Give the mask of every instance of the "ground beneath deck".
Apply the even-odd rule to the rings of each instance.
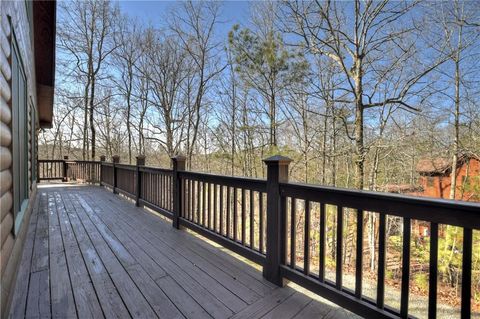
[[[76,186],[40,185],[34,211],[31,217],[11,309],[11,318],[31,317],[84,318],[127,318],[131,317],[144,318],[314,318],[352,318],[352,314],[328,302],[290,287],[278,288],[264,280],[259,270],[227,253],[221,248],[183,230],[174,230],[169,222],[100,187],[90,186]]]

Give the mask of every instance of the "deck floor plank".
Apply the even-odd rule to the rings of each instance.
[[[39,198],[37,197],[35,201],[34,208],[31,215],[27,232],[24,249],[22,253],[22,257],[19,268],[17,278],[17,285],[12,298],[12,307],[11,312],[13,317],[20,317],[25,315],[30,279],[30,271],[32,263],[32,259],[35,235],[38,218],[38,212]]]
[[[49,289],[49,270],[47,269],[42,270],[31,273],[30,280],[25,317],[28,318],[46,318],[51,317],[50,290]]]
[[[220,246],[214,245],[188,232],[173,229],[170,222],[98,186],[72,186],[64,187],[55,185],[48,187],[40,186],[28,230],[10,313],[11,318],[46,318],[51,317],[74,318],[223,318],[271,318],[275,319],[306,318],[333,318],[351,316],[348,312],[315,299],[291,287],[279,288],[264,279],[258,268],[243,262]]]
[[[73,204],[69,199],[62,195],[62,200],[65,206],[67,212],[68,218],[77,241],[91,279],[96,292],[105,317],[110,318],[131,318],[130,314],[125,305],[113,282],[96,250],[76,214]]]
[[[133,245],[134,241],[129,237],[135,238],[132,234],[124,231],[119,220],[110,220],[106,215],[101,217],[108,222],[115,234],[116,234],[124,240],[132,243],[131,249],[130,251],[143,254],[156,264],[161,273],[158,272],[156,267],[149,267],[145,268],[146,271],[151,278],[154,279],[157,284],[167,296],[176,306],[181,312],[185,316],[189,318],[211,318],[205,310],[176,282],[168,275],[165,275],[165,271],[148,255],[143,250],[144,248],[136,243]]]
[[[160,267],[154,269],[155,273],[152,279],[143,268],[143,263],[140,263],[141,261],[148,262],[145,258],[136,260],[134,257],[140,251],[139,247],[131,247],[127,261],[119,259],[125,269],[156,313],[161,318],[183,318],[182,314],[168,298],[157,284],[153,278],[160,278],[166,275],[165,271]],[[80,198],[78,198],[79,201],[87,215],[103,236],[109,238],[109,242],[114,243],[114,247],[110,247],[114,250],[120,246],[118,245],[126,245],[124,247],[117,250],[123,253],[126,252],[127,245],[125,243],[126,236],[122,236],[120,240],[94,212],[90,206]],[[126,240],[127,243],[134,244],[131,240]],[[136,262],[131,263],[130,259],[134,260]],[[142,253],[140,256],[145,257]]]
[[[261,318],[270,319],[287,319],[292,318],[304,309],[308,304],[313,301],[305,295],[297,292],[288,298],[263,317]]]
[[[145,239],[155,242],[159,249],[166,254],[170,260],[192,277],[201,285],[205,288],[208,288],[211,293],[226,306],[234,312],[237,312],[246,307],[246,303],[228,289],[221,285],[217,278],[211,277],[208,273],[203,271],[198,263],[189,259],[173,249],[165,242],[161,240],[153,233],[145,229],[143,231]],[[96,207],[99,215],[103,215],[109,211],[107,207],[102,207],[103,210],[99,211],[100,207]],[[254,299],[256,300],[254,292],[250,291],[248,297],[244,297],[249,300]],[[239,287],[243,286],[238,280],[235,284]],[[82,199],[84,205],[88,204]],[[137,224],[133,225],[133,227],[140,226]]]
[[[130,314],[135,318],[153,318],[157,317],[154,311],[132,279],[128,274],[115,254],[108,245],[93,223],[89,219],[80,203],[73,197],[69,195],[68,200],[72,201],[75,211],[87,233],[104,265],[111,277],[118,291],[129,310]],[[116,245],[121,245],[120,243],[116,242]],[[132,265],[136,263],[131,263],[128,265]]]
[[[199,284],[193,277],[188,274],[176,264],[163,252],[157,247],[158,242],[153,243],[147,239],[149,234],[145,233],[140,234],[135,228],[123,222],[122,218],[116,218],[115,224],[121,225],[128,236],[142,247],[147,254],[159,263],[160,266],[184,289],[191,295],[194,300],[198,303],[214,318],[227,318],[232,315],[232,311],[223,304],[217,299],[207,290]],[[110,226],[115,227],[114,222]]]
[[[34,236],[34,240],[31,264],[29,276],[30,278],[27,296],[25,313],[26,317],[32,318],[37,317],[51,317],[50,292],[48,236],[48,223],[47,194],[40,193],[38,199],[39,204],[37,213],[36,231],[29,233]],[[21,274],[17,277],[17,283],[26,276]],[[17,315],[21,315],[18,311]]]
[[[224,258],[214,255],[209,251],[200,246],[189,245],[192,243],[192,236],[187,233],[188,238],[181,236],[183,232],[174,233],[170,231],[171,226],[163,222],[158,223],[159,219],[152,215],[134,214],[122,210],[123,206],[102,197],[99,201],[104,201],[101,206],[106,208],[107,210],[111,210],[115,207],[116,218],[118,213],[122,213],[125,221],[135,227],[140,227],[143,232],[149,232],[152,236],[156,237],[155,241],[162,241],[175,251],[173,255],[180,254],[190,261],[196,267],[201,269],[213,277],[228,289],[250,304],[257,300],[262,296],[271,292],[273,287],[263,284],[263,278],[259,280],[248,275],[245,271],[239,270],[233,266],[232,257]],[[254,274],[258,276],[258,271]]]
[[[61,195],[59,192],[54,192],[54,197],[56,205],[56,209],[60,221],[60,228],[63,240],[68,267],[77,311],[80,318],[103,318],[104,316],[98,300],[96,292],[92,284],[92,281],[89,275],[79,247],[65,209]]]
[[[51,291],[51,298],[52,318],[71,318],[76,317],[76,307],[71,284],[69,271],[66,259],[65,251],[61,232],[60,223],[55,200],[53,192],[48,192],[48,199],[49,231],[49,243],[50,277],[53,279],[50,281]]]

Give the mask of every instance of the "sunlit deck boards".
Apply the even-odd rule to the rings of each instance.
[[[62,318],[130,318],[231,318],[339,318],[348,315],[343,310],[315,300],[291,288],[277,288],[263,279],[260,271],[185,231],[174,230],[168,222],[99,187],[85,186],[50,187],[46,185],[39,188],[35,209],[31,218],[11,309],[11,318],[53,317]]]

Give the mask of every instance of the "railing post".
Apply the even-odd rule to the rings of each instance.
[[[267,167],[267,197],[266,230],[266,260],[263,269],[263,276],[269,281],[279,286],[283,286],[283,279],[281,273],[280,267],[285,258],[285,241],[286,225],[285,200],[281,198],[279,183],[284,182],[288,182],[288,169],[289,165],[292,160],[284,156],[276,155],[263,160]]]
[[[115,195],[116,193],[117,182],[117,178],[116,163],[117,165],[120,161],[120,157],[119,155],[115,155],[112,157],[113,169],[113,181],[112,190]]]
[[[106,156],[105,155],[101,155],[100,158],[100,178],[99,182],[100,186],[102,186],[103,174],[103,164],[106,160]]]
[[[135,202],[136,206],[140,206],[139,199],[140,201],[141,189],[141,174],[140,167],[145,165],[145,155],[138,155],[136,158],[136,189],[135,187],[136,193],[136,198]]]
[[[68,163],[67,162],[69,158],[68,156],[64,156],[63,165],[63,178],[62,180],[63,182],[67,182]]]
[[[172,187],[173,195],[173,217],[172,224],[174,228],[179,229],[179,218],[180,214],[182,197],[182,193],[181,182],[179,176],[179,171],[185,171],[186,157],[181,155],[176,156],[171,158],[172,163],[173,175],[173,189]]]

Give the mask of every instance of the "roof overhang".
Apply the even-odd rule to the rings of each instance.
[[[34,50],[37,98],[37,103],[40,127],[43,128],[52,128],[55,75],[55,47],[56,25],[56,1],[33,1],[34,38]]]

